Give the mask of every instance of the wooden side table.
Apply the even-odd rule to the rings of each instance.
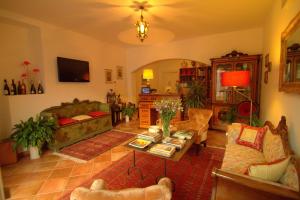
[[[12,164],[17,162],[17,155],[16,151],[13,150],[13,141],[9,139],[5,139],[0,141],[0,165],[5,165]]]

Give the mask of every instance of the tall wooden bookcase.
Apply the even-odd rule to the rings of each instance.
[[[261,55],[250,55],[235,51],[233,51],[230,53],[225,55],[220,58],[211,58],[212,68],[212,105],[213,113],[211,125],[213,129],[225,130],[228,124],[220,119],[229,111],[232,106],[235,106],[239,103],[248,99],[234,92],[232,88],[222,87],[221,82],[221,73],[227,71],[250,70],[251,78],[251,82],[250,87],[246,90],[241,91],[251,97],[253,101],[259,110],[260,96],[260,88],[261,76],[260,78],[261,70]]]

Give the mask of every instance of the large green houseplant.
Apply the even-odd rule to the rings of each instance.
[[[42,146],[45,142],[50,143],[52,142],[55,128],[56,124],[53,118],[48,118],[38,115],[35,119],[31,117],[26,121],[22,121],[19,123],[14,125],[13,132],[11,136],[11,138],[15,141],[15,145],[14,148],[16,149],[17,146],[21,146],[25,148],[28,148],[30,152],[30,158],[32,159],[36,159],[40,157],[40,150]]]
[[[132,118],[132,117],[137,110],[137,109],[134,104],[133,104],[129,102],[126,106],[122,108],[122,113],[125,117],[126,122],[129,122],[129,119]]]
[[[206,96],[205,91],[203,87],[200,82],[196,81],[194,81],[190,83],[188,92],[185,97],[185,106],[189,108],[200,108],[205,106],[204,101],[205,103]]]

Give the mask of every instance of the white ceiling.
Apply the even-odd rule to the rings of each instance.
[[[151,5],[147,12],[144,13],[145,20],[149,22],[150,26],[149,37],[145,40],[143,44],[136,38],[134,25],[139,17],[140,13],[134,10],[134,1],[141,2],[145,0],[0,0],[0,9],[7,10],[76,31],[93,37],[100,40],[123,45],[141,45],[159,43],[190,38],[198,36],[232,31],[257,27],[262,26],[271,6],[273,0],[158,0],[149,0],[146,3]]]

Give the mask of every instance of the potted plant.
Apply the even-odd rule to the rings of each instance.
[[[155,108],[159,113],[161,119],[163,132],[163,136],[165,137],[169,137],[170,135],[170,123],[172,119],[176,114],[178,110],[179,111],[182,112],[183,110],[182,106],[181,101],[180,99],[162,99],[160,100],[154,101],[154,106]]]
[[[135,105],[129,102],[122,110],[122,114],[125,115],[125,119],[126,123],[128,123],[130,119],[130,117],[131,119],[134,113],[135,113],[137,109],[136,109]]]
[[[206,97],[204,88],[203,87],[199,82],[195,81],[194,81],[189,85],[189,89],[187,94],[185,97],[185,105],[189,108],[199,108],[204,107],[204,102]]]
[[[45,142],[49,143],[53,141],[54,130],[56,126],[56,124],[53,118],[48,118],[38,115],[35,119],[31,117],[26,121],[22,121],[19,123],[14,125],[13,132],[14,133],[10,136],[15,142],[14,149],[16,149],[18,145],[19,146],[23,146],[24,148],[28,148],[30,152],[30,159],[36,159],[40,157],[40,150],[42,146]]]

